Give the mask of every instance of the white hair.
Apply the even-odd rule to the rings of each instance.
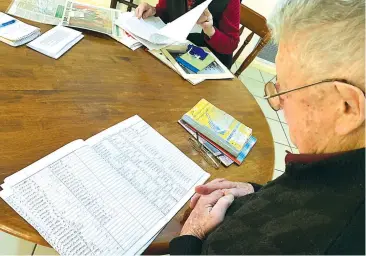
[[[364,90],[365,74],[365,0],[280,0],[268,21],[269,28],[271,29],[273,39],[276,43],[287,42],[295,43],[297,48],[300,50],[297,57],[303,67],[308,69],[315,76],[325,79],[330,78],[343,78],[355,83]],[[344,77],[333,77],[338,75]]]

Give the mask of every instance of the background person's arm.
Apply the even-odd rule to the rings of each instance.
[[[232,54],[238,46],[240,39],[239,31],[240,21],[240,0],[231,0],[222,15],[218,28],[215,28],[215,32],[211,38],[205,35],[205,40],[216,52],[224,54]]]
[[[168,14],[167,13],[167,3],[166,1],[168,0],[159,0],[159,1],[155,8],[156,8],[156,16],[160,17],[162,20],[166,20]]]

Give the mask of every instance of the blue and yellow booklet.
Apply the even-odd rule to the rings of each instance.
[[[232,116],[217,108],[206,100],[202,99],[188,112],[181,118],[184,121],[206,137],[214,142],[235,157],[238,157],[243,151],[244,147],[252,134],[252,129],[246,126],[232,117]]]
[[[192,72],[197,73],[200,71],[204,69],[212,63],[216,59],[211,55],[209,54],[202,60],[192,55],[188,52],[176,58],[176,61],[192,71]]]

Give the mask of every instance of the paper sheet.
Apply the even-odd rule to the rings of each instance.
[[[167,25],[159,31],[159,34],[175,40],[178,41],[182,41],[186,40],[190,32],[204,11],[209,5],[212,1],[213,0],[206,0],[206,1],[202,3],[196,7]]]
[[[159,18],[155,17],[151,17],[146,19],[139,19],[135,17],[133,13],[123,13],[115,23],[119,26],[125,29],[134,35],[147,41],[154,44],[169,45],[176,41],[181,42],[186,40],[189,34],[193,28],[193,32],[199,31],[198,27],[194,28],[197,21],[201,15],[211,2],[213,0],[207,0],[196,7],[167,25],[162,26],[162,22],[156,23]],[[150,50],[158,48],[156,47],[149,47]]]
[[[147,124],[137,115],[108,129],[86,141],[76,141],[8,178],[2,186],[4,190],[0,192],[0,196],[29,223],[62,255],[129,255],[140,253],[194,193],[194,187],[208,179],[209,174],[205,172]]]

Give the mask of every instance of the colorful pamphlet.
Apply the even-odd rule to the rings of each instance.
[[[196,73],[204,69],[209,66],[209,65],[215,61],[215,58],[211,55],[207,53],[203,56],[197,55],[191,48],[189,51],[182,55],[177,57],[176,61],[182,65],[195,73]],[[197,47],[198,46],[188,45],[199,49],[201,49],[205,53],[204,49]]]
[[[202,99],[187,113],[181,118],[187,123],[199,132],[227,151],[235,157],[239,156],[244,146],[252,134],[252,129],[246,126],[232,117],[232,116],[217,108],[206,100]]]

